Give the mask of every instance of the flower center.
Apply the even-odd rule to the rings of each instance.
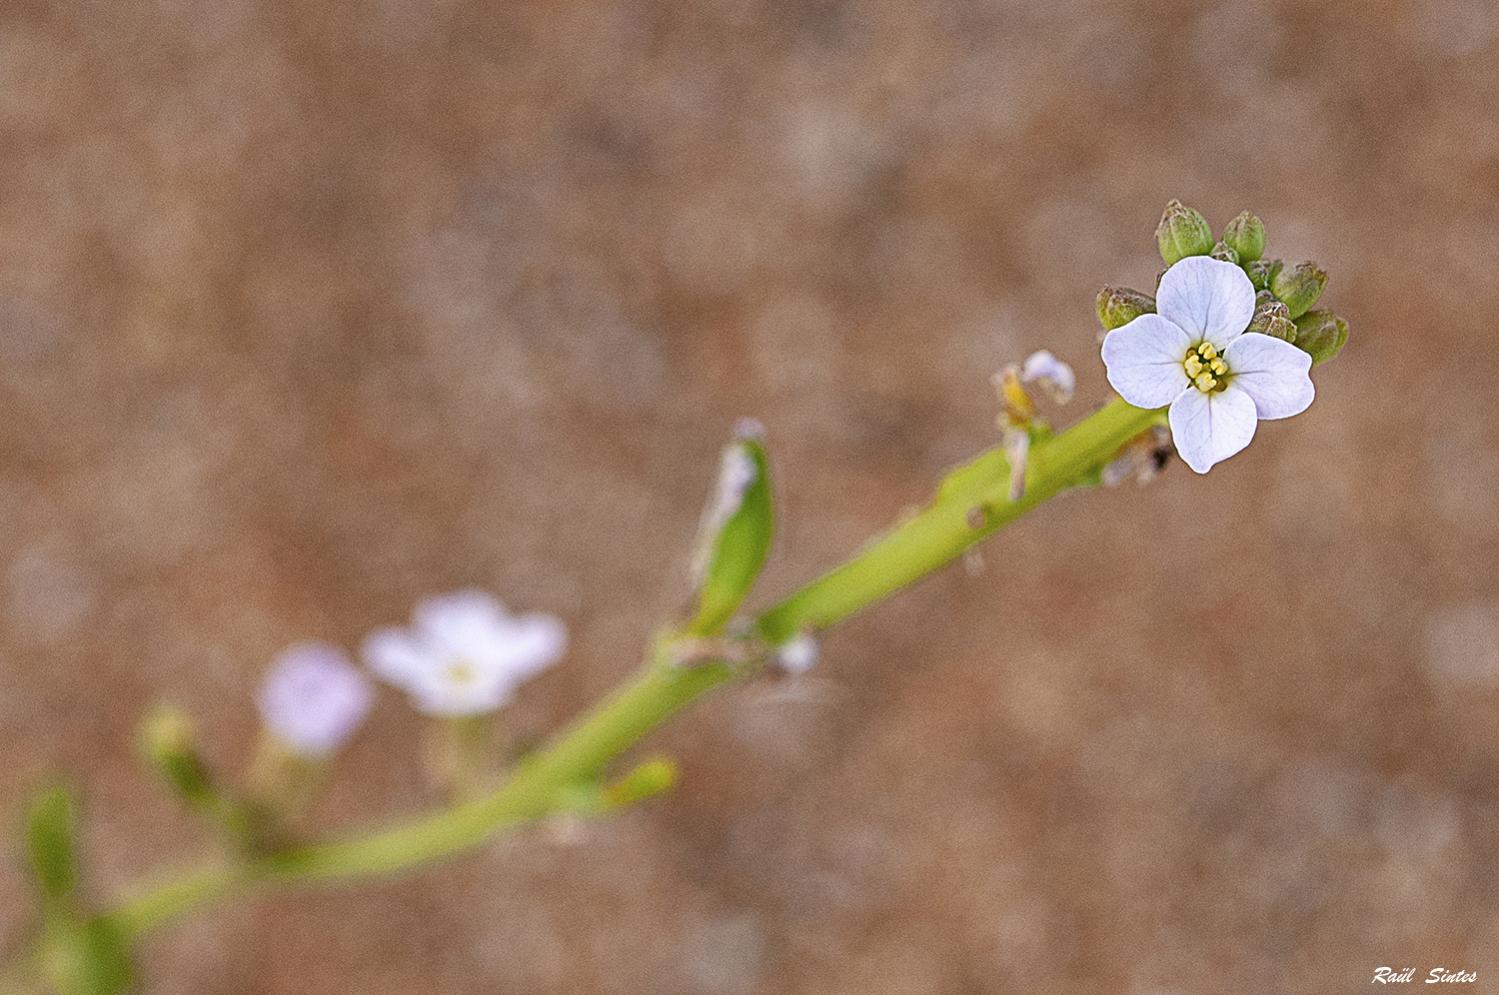
[[[1188,378],[1196,388],[1204,393],[1209,393],[1223,390],[1227,387],[1228,367],[1212,343],[1204,341],[1186,353],[1183,365]]]
[[[477,677],[476,669],[466,660],[458,659],[445,666],[444,675],[451,684],[462,687],[473,683]]]

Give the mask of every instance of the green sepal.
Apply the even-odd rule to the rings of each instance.
[[[717,491],[706,509],[698,540],[695,572],[699,578],[698,608],[684,631],[692,635],[714,635],[733,616],[751,589],[767,557],[774,532],[773,501],[767,453],[757,431],[743,429],[724,451]],[[753,466],[753,477],[741,490],[728,484],[729,475],[740,473],[748,466]]]

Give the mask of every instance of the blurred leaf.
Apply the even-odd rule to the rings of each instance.
[[[72,893],[76,879],[73,833],[74,820],[72,798],[65,787],[55,786],[41,793],[33,802],[28,812],[26,829],[28,854],[43,897],[50,903],[66,899]]]
[[[115,995],[130,988],[134,981],[134,971],[129,957],[128,944],[116,925],[108,919],[98,918],[84,921],[60,916],[49,923],[43,947],[42,966],[48,981],[63,995]]]
[[[765,561],[773,535],[774,521],[767,454],[758,436],[743,431],[725,450],[715,493],[710,499],[699,535],[696,571],[700,579],[699,608],[687,631],[696,635],[714,635],[733,616],[750,590]]]

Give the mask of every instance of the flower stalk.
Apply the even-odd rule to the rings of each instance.
[[[264,887],[388,874],[416,867],[474,848],[505,830],[566,808],[568,791],[598,779],[607,765],[692,702],[713,689],[757,671],[759,666],[713,662],[682,666],[671,662],[671,633],[659,637],[643,670],[515,769],[508,782],[487,795],[391,827],[339,840],[292,847],[236,864],[211,865],[168,878],[126,900],[107,915],[124,936],[135,937],[205,903]],[[1066,431],[1038,442],[1030,454],[1023,497],[1009,499],[1009,468],[1001,447],[988,450],[949,476],[925,510],[886,533],[842,565],[816,579],[763,613],[740,639],[779,644],[795,636],[834,625],[961,556],[969,548],[1063,490],[1090,483],[1119,450],[1163,420],[1162,412],[1139,409],[1117,399]]]

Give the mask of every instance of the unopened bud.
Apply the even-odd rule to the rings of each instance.
[[[1312,356],[1314,364],[1321,364],[1335,357],[1346,344],[1349,332],[1347,323],[1330,311],[1319,310],[1309,312],[1298,317],[1295,322],[1297,333],[1295,344]]]
[[[1296,326],[1289,316],[1289,312],[1284,304],[1274,300],[1268,293],[1261,292],[1265,299],[1262,303],[1257,296],[1258,307],[1246,331],[1270,335],[1294,343],[1296,339]]]
[[[163,705],[149,715],[140,726],[140,743],[143,756],[174,792],[193,805],[205,805],[211,803],[215,796],[210,774],[196,749],[191,721],[182,711]]]
[[[1237,252],[1225,242],[1219,241],[1213,247],[1209,255],[1214,259],[1231,263],[1235,265],[1239,265],[1240,259]]]
[[[1260,259],[1245,264],[1244,269],[1256,291],[1268,290],[1275,276],[1281,271],[1283,265],[1281,260],[1275,259]]]
[[[1265,247],[1265,229],[1261,219],[1245,210],[1237,216],[1226,226],[1222,240],[1237,253],[1239,262],[1245,264],[1253,262],[1261,258]]]
[[[1200,213],[1173,199],[1166,206],[1156,232],[1159,249],[1164,261],[1169,267],[1184,257],[1206,255],[1212,250],[1215,241],[1208,223]]]
[[[1285,303],[1293,319],[1298,318],[1311,309],[1320,297],[1327,282],[1327,274],[1311,262],[1304,262],[1289,269],[1283,269],[1274,275],[1270,287],[1275,296]]]
[[[1096,310],[1098,319],[1103,329],[1107,331],[1123,326],[1141,315],[1155,312],[1155,299],[1149,294],[1128,288],[1106,286],[1096,296]]]

